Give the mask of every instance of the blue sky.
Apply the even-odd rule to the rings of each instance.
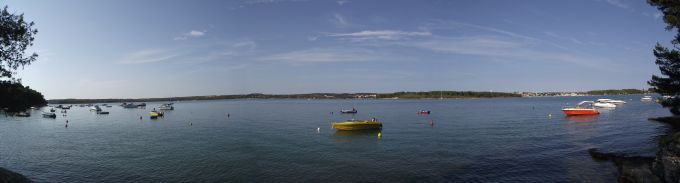
[[[323,92],[381,92],[447,90],[504,91],[576,91],[617,88],[646,88],[646,81],[659,70],[654,64],[652,49],[656,41],[668,45],[673,32],[666,32],[658,11],[642,1],[604,0],[549,1],[535,0],[518,1],[488,0],[479,1],[317,0],[166,1],[89,1],[85,0],[37,1],[3,0],[12,11],[25,13],[25,18],[35,22],[39,32],[32,50],[40,55],[39,60],[18,72],[24,84],[43,93],[47,99],[66,98],[127,98],[262,93],[277,94]]]

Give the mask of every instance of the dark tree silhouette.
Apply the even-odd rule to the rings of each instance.
[[[0,79],[9,79],[7,80],[0,80],[0,110],[12,112],[24,110],[32,106],[44,106],[46,102],[42,94],[21,84],[19,79],[13,77],[16,73],[16,69],[31,64],[39,56],[35,53],[28,55],[24,53],[28,47],[33,45],[34,36],[37,34],[37,30],[33,28],[34,23],[25,21],[22,14],[17,15],[9,12],[8,8],[6,5],[0,13]]]
[[[29,55],[25,55],[25,51],[28,47],[33,45],[34,36],[38,31],[33,28],[34,23],[25,21],[22,14],[17,15],[9,12],[7,5],[0,13],[0,78],[6,77],[11,79],[15,73],[15,70],[31,63],[39,56],[35,52]]]
[[[669,49],[657,43],[654,49],[654,54],[656,57],[656,63],[659,67],[662,76],[653,75],[651,80],[647,83],[653,87],[654,92],[664,95],[671,96],[671,98],[662,101],[662,106],[669,108],[674,115],[680,115],[680,52],[678,51],[680,44],[680,1],[676,0],[648,0],[649,4],[656,7],[663,13],[663,20],[667,25],[665,30],[672,31],[677,31],[676,35],[671,42],[674,48]]]

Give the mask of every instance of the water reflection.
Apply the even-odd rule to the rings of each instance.
[[[338,130],[333,134],[333,138],[335,142],[356,142],[377,141],[381,139],[382,138],[382,134],[381,130],[377,129],[374,129],[370,130],[356,130],[350,131]]]
[[[570,122],[580,122],[578,123],[587,122],[593,122],[597,120],[598,115],[579,115],[575,116],[566,116],[565,119]]]
[[[336,130],[334,136],[339,137],[348,137],[352,136],[359,137],[366,136],[377,137],[380,132],[381,134],[381,129],[372,129],[368,130]]]

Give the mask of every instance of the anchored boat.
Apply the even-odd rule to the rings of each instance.
[[[49,113],[43,113],[42,116],[46,118],[56,118],[57,115],[55,113],[51,112]]]
[[[566,108],[562,109],[563,113],[568,116],[577,115],[598,115],[599,113],[599,111],[598,110],[593,108],[594,101],[583,101],[579,103],[578,103],[576,107],[570,108]]]
[[[30,113],[24,112],[20,112],[15,114],[17,115],[15,116],[24,117],[30,117]]]
[[[335,122],[332,124],[332,128],[336,129],[337,130],[368,130],[381,129],[382,127],[382,123],[376,120],[347,120],[349,121]]]
[[[151,111],[150,114],[150,118],[153,119],[157,118],[159,115],[160,114],[156,111]]]
[[[94,106],[90,108],[90,111],[93,111],[98,112],[103,110],[98,106],[98,105],[94,105]]]
[[[431,111],[429,110],[421,110],[417,112],[417,114],[426,115],[431,113]]]
[[[345,109],[340,111],[342,113],[357,113],[358,111],[354,108],[350,109],[352,110]]]
[[[605,99],[599,99],[597,100],[596,101],[596,102],[601,103],[608,103],[617,105],[621,104],[625,104],[626,102],[621,100]]]
[[[159,108],[159,110],[174,110],[173,103],[169,103],[165,104],[162,104]]]
[[[611,103],[604,103],[600,102],[596,102],[592,105],[595,107],[604,108],[616,108],[616,105]]]
[[[150,114],[150,118],[152,119],[156,119],[157,117],[161,117],[165,114],[163,112],[159,112],[154,110],[155,111],[151,111]]]

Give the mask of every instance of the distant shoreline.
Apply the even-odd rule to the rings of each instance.
[[[556,92],[530,93],[534,95],[527,95],[528,92],[517,93],[495,92],[463,91],[431,91],[427,92],[406,92],[384,93],[320,93],[298,94],[262,94],[258,93],[238,95],[219,95],[197,96],[173,97],[151,98],[123,99],[52,99],[47,102],[51,104],[74,104],[97,103],[112,103],[135,102],[161,102],[184,101],[213,100],[246,99],[289,99],[312,100],[352,99],[365,99],[388,100],[423,100],[454,99],[472,99],[495,98],[519,98],[569,96],[565,94],[574,94],[574,92]],[[635,92],[629,93],[625,92],[621,93],[613,92],[610,94],[590,91],[588,92],[580,92],[577,96],[623,95],[644,94],[640,89]],[[623,90],[608,90],[611,91],[625,91]]]

